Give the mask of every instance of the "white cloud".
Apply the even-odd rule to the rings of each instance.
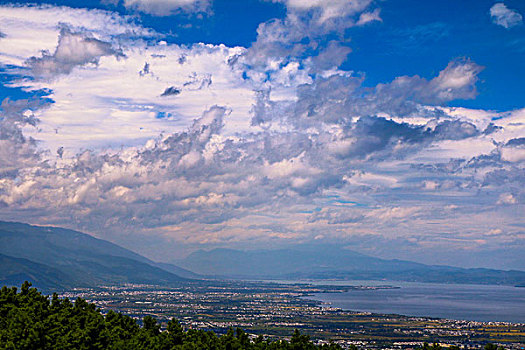
[[[423,187],[425,190],[429,190],[431,191],[436,190],[439,186],[438,182],[432,181],[427,180],[423,182]]]
[[[11,6],[5,5],[0,7],[0,25],[5,36],[1,43],[0,58],[4,64],[10,64],[23,67],[23,62],[32,56],[39,57],[42,51],[52,52],[56,49],[62,24],[67,24],[70,31],[91,33],[98,40],[107,41],[115,37],[136,37],[150,36],[153,32],[133,23],[131,19],[122,17],[117,14],[99,10],[75,9],[66,7],[40,6]]]
[[[189,12],[206,12],[209,8],[211,0],[124,0],[124,6],[127,8],[139,11],[145,13],[157,16],[169,16],[178,10]]]
[[[517,200],[512,194],[508,193],[502,193],[500,196],[498,202],[496,203],[502,205],[506,204],[510,204],[510,205],[518,203],[517,202]]]
[[[521,14],[515,10],[510,9],[503,3],[496,3],[491,7],[490,12],[491,17],[493,22],[494,23],[508,29],[509,28],[522,24],[523,19]]]
[[[372,0],[276,0],[276,2],[281,2],[285,3],[289,10],[296,11],[306,11],[316,9],[320,11],[317,21],[322,24],[331,19],[352,15],[360,12],[367,8],[370,4]]]
[[[430,81],[430,91],[438,101],[448,101],[456,99],[473,99],[477,94],[475,85],[478,80],[477,76],[484,68],[469,60],[457,60],[449,63],[447,67],[435,78]],[[427,93],[422,92],[423,95]]]
[[[53,77],[58,74],[67,74],[76,66],[84,65],[89,63],[94,64],[98,64],[99,58],[103,56],[118,54],[111,46],[111,44],[79,33],[72,33],[67,29],[62,29],[59,36],[58,45],[55,51],[52,55],[46,52],[42,52],[42,57],[32,57],[27,60],[27,64],[31,67],[35,75],[39,77]]]
[[[501,150],[501,156],[503,160],[511,162],[524,162],[525,160],[525,147],[503,147]]]
[[[287,13],[285,19],[274,19],[259,25],[257,32],[257,41],[250,47],[245,60],[252,68],[263,72],[279,69],[281,65],[287,65],[290,61],[295,62],[317,55],[317,59],[310,60],[310,70],[314,72],[339,66],[344,60],[350,51],[347,45],[336,45],[332,44],[325,39],[331,34],[342,36],[346,29],[372,21],[380,19],[378,9],[367,11],[372,4],[372,0],[309,0],[305,1],[295,0],[272,0],[286,5]],[[322,67],[316,67],[318,63]]]
[[[0,26],[5,33],[0,50],[0,64],[15,65],[13,75],[24,69],[28,59],[53,67],[45,72],[61,72],[48,80],[18,80],[11,84],[28,89],[50,89],[51,105],[23,101],[3,103],[0,124],[0,218],[32,220],[37,223],[67,224],[103,235],[113,232],[129,232],[130,236],[146,234],[167,252],[178,243],[251,244],[284,240],[307,241],[323,236],[323,240],[356,240],[372,236],[431,245],[445,232],[457,232],[474,225],[472,239],[481,237],[496,217],[504,217],[502,231],[521,221],[505,203],[518,205],[524,196],[522,140],[525,136],[525,110],[497,113],[445,107],[449,101],[475,97],[480,67],[468,59],[452,60],[434,79],[404,76],[374,87],[365,87],[364,77],[337,69],[351,49],[343,43],[325,41],[327,34],[354,25],[376,11],[366,2],[287,2],[288,17],[261,25],[258,41],[252,48],[200,44],[181,46],[155,40],[156,34],[113,13],[50,7],[29,7],[25,16],[21,8],[0,6]],[[319,51],[299,46],[305,34],[322,46]],[[329,9],[347,5],[339,18]],[[135,38],[135,33],[148,34],[150,41]],[[63,146],[66,151],[58,157],[55,152]],[[256,64],[259,56],[265,60],[261,66]],[[475,225],[468,222],[477,213]]]
[[[36,101],[17,100],[13,102],[7,98],[2,101],[0,108],[1,111],[0,116],[0,180],[2,177],[11,178],[16,178],[20,170],[27,167],[38,166],[41,152],[37,147],[35,140],[25,136],[22,131],[22,127],[26,126],[32,129],[36,128],[38,124],[38,120],[34,117],[32,111],[43,107]]]
[[[4,7],[0,9],[0,23],[24,22],[12,27],[2,42],[0,50],[0,63],[22,66],[27,62],[36,75],[55,78],[48,80],[31,80],[15,82],[13,86],[23,86],[27,89],[50,89],[54,104],[37,112],[40,121],[39,130],[27,128],[26,133],[44,142],[53,152],[63,145],[70,154],[84,148],[102,148],[141,144],[163,132],[174,132],[188,127],[196,117],[214,104],[222,104],[234,108],[227,129],[232,133],[250,126],[244,117],[250,111],[254,95],[252,88],[243,81],[242,70],[232,68],[228,63],[229,59],[242,53],[245,49],[199,44],[189,47],[161,44],[147,45],[141,41],[123,37],[125,33],[141,32],[149,35],[154,33],[137,27],[128,27],[124,19],[116,18],[110,13],[99,11],[90,12],[82,18],[83,13],[72,9],[70,14],[63,8],[29,8],[27,17],[21,18],[20,8]],[[34,50],[28,51],[19,44],[37,36],[54,36],[54,47],[40,47],[50,52],[39,58],[32,58]],[[45,18],[55,16],[56,22],[47,21],[45,27],[41,27],[38,16],[34,13],[40,11]],[[181,92],[176,96],[160,96],[170,86]],[[113,21],[120,24],[108,27],[105,32],[96,26]],[[88,29],[73,33],[63,27],[79,29],[84,23]],[[74,19],[77,15],[83,19],[79,23]],[[38,45],[39,41],[30,40],[32,45]],[[147,63],[148,74],[144,74],[143,70]],[[94,125],[86,133],[86,125]]]
[[[364,25],[371,22],[376,21],[382,22],[382,20],[380,16],[380,9],[375,9],[374,11],[370,12],[365,12],[360,15],[356,25],[361,26],[359,25]]]
[[[500,229],[492,229],[488,231],[483,233],[484,236],[489,236],[500,235],[504,232]]]
[[[368,216],[382,220],[386,221],[395,220],[408,220],[413,218],[419,215],[421,208],[417,207],[392,207],[390,208],[383,208],[374,210],[369,213]]]

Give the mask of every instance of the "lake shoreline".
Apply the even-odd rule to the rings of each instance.
[[[338,293],[316,293],[303,297],[308,300],[314,300],[332,307],[354,312],[368,312],[373,314],[390,315],[402,315],[410,317],[419,317],[480,322],[491,322],[521,324],[525,324],[525,317],[518,310],[525,310],[525,289],[509,286],[432,284],[407,282],[400,283],[392,282],[391,288],[382,288],[378,286],[369,286],[363,285],[365,281],[294,281],[299,283],[308,284],[337,286],[344,287],[345,282],[349,282],[347,291]],[[386,281],[381,281],[384,287]]]

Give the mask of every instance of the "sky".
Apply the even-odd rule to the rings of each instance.
[[[525,2],[521,0],[489,1],[349,0],[67,0],[0,3],[0,219],[77,229],[129,248],[157,261],[174,261],[198,249],[225,247],[240,249],[272,249],[307,245],[322,248],[333,244],[374,256],[456,266],[525,269],[525,87]]]

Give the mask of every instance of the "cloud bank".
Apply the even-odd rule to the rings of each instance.
[[[525,203],[524,180],[525,110],[494,112],[447,106],[450,102],[476,98],[481,66],[467,58],[454,58],[432,77],[400,76],[374,86],[365,85],[366,77],[339,68],[351,50],[349,42],[331,39],[340,31],[380,20],[379,11],[371,1],[281,1],[287,8],[285,17],[260,24],[256,41],[249,47],[202,44],[184,46],[166,43],[160,35],[114,13],[53,7],[0,7],[0,26],[6,35],[0,39],[0,63],[13,74],[20,74],[9,85],[30,91],[48,91],[47,100],[4,100],[0,117],[0,218],[74,227],[127,244],[143,253],[169,260],[178,247],[280,245],[314,241],[343,243],[374,254],[385,253],[380,246],[404,249],[410,255],[447,249],[455,252],[497,250],[508,245],[523,246],[525,236],[521,214]],[[44,38],[40,43],[29,39],[38,33]]]

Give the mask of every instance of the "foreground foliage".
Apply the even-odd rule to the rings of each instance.
[[[259,350],[268,349],[277,350],[324,349],[333,350],[342,348],[334,344],[317,346],[312,343],[307,335],[302,335],[296,330],[289,341],[269,341],[259,337],[252,340],[242,329],[230,329],[227,334],[219,337],[214,332],[192,329],[185,331],[174,318],[169,322],[166,331],[161,331],[161,327],[153,317],[147,316],[142,319],[142,327],[131,317],[111,311],[104,315],[95,306],[78,297],[74,304],[68,299],[59,299],[55,293],[51,298],[42,294],[25,281],[19,293],[15,287],[9,288],[4,286],[0,292],[0,348],[5,349],[149,349],[214,349],[219,350],[250,349]]]

